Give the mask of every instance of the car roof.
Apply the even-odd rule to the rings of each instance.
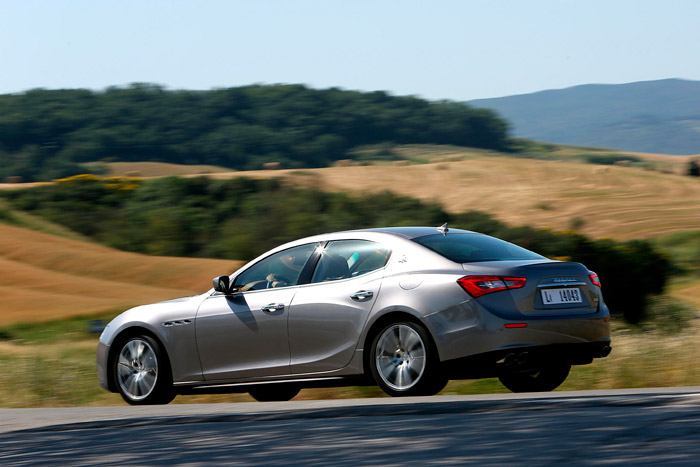
[[[345,232],[372,232],[392,234],[395,235],[410,239],[441,233],[437,227],[388,227],[384,228],[376,228],[352,230]],[[455,233],[475,233],[475,232],[466,230],[449,228],[446,234]]]

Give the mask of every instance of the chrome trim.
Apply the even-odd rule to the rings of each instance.
[[[582,286],[587,286],[586,282],[581,281],[579,282],[550,282],[542,284],[538,284],[537,286],[538,288],[551,287],[559,287]]]
[[[175,383],[175,386],[184,386],[186,385],[191,388],[200,389],[230,387],[253,386],[264,384],[292,383],[309,382],[345,379],[341,376],[335,376],[333,377],[323,377],[315,378],[293,379],[271,380],[259,380],[251,382],[232,383],[214,384],[207,384],[203,385],[199,384],[191,385],[192,384],[187,382],[179,383]]]
[[[374,294],[373,291],[361,290],[351,295],[350,294],[350,298],[356,301],[364,301],[368,300],[372,298]]]

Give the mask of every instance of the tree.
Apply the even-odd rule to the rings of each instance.
[[[285,167],[318,167],[354,157],[353,147],[391,142],[402,144],[446,144],[498,150],[508,149],[508,128],[506,122],[490,111],[450,101],[431,102],[417,97],[393,96],[385,92],[367,93],[335,89],[317,90],[301,85],[257,85],[210,91],[169,91],[159,86],[140,83],[125,87],[113,87],[101,92],[85,90],[34,90],[19,94],[0,95],[0,176],[22,176],[26,181],[45,180],[86,172],[81,163],[100,161],[147,161],[218,165],[236,169],[258,169],[266,162],[278,162]]]

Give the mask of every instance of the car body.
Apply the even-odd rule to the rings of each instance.
[[[572,364],[585,364],[610,352],[609,315],[597,276],[579,263],[551,260],[500,239],[468,231],[444,227],[381,228],[322,234],[288,243],[263,254],[229,276],[216,277],[213,288],[200,295],[137,307],[122,313],[107,325],[99,340],[97,355],[100,386],[121,394],[129,404],[166,403],[179,393],[249,391],[257,400],[287,400],[304,387],[376,383],[392,396],[434,394],[450,379],[498,376],[513,391],[552,390],[564,380]]]

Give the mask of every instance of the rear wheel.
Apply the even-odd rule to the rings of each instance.
[[[541,368],[529,371],[506,373],[499,375],[499,379],[505,387],[515,393],[528,392],[546,392],[554,390],[564,382],[570,371],[571,365],[566,363],[553,363],[544,366]]]
[[[164,351],[158,342],[149,336],[141,335],[129,339],[121,345],[119,352],[113,360],[114,377],[120,394],[125,401],[133,405],[168,404],[175,396],[172,384],[172,379]]]
[[[392,396],[409,396],[432,395],[436,394],[446,386],[447,380],[440,370],[440,364],[436,349],[429,334],[423,327],[411,322],[397,322],[386,327],[377,334],[371,347],[370,360],[371,371],[376,382],[384,392]]]
[[[282,401],[286,401],[290,400],[300,392],[300,387],[292,384],[283,384],[270,384],[253,388],[249,392],[254,399],[260,402]]]

